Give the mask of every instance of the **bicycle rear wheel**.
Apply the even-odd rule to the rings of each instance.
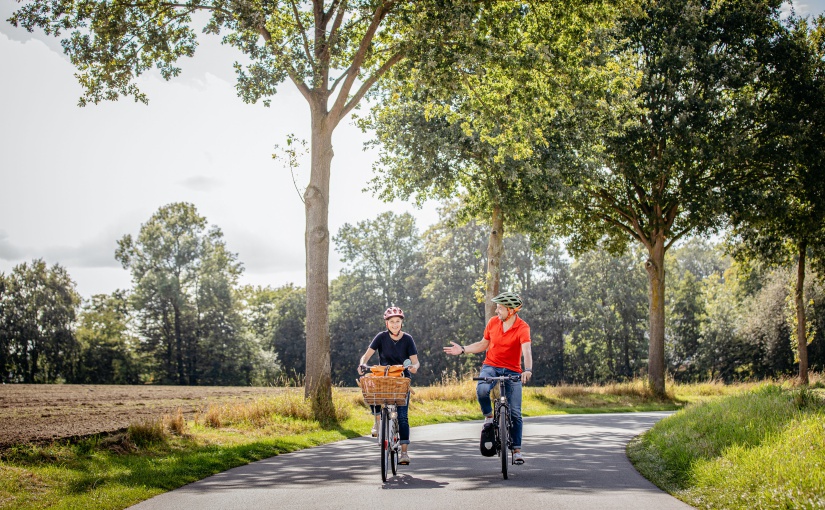
[[[382,481],[386,483],[388,472],[389,462],[389,417],[386,407],[382,407],[381,413],[379,435],[379,444],[381,448],[381,473]]]
[[[508,479],[508,442],[509,428],[507,422],[507,413],[509,413],[509,408],[505,405],[503,405],[499,408],[498,425],[500,444],[500,453],[502,473],[504,479]]]

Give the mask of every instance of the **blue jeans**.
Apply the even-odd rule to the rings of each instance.
[[[399,405],[396,406],[397,410],[399,426],[399,434],[400,444],[410,444],[410,428],[408,418],[408,405]],[[371,410],[373,415],[380,415],[381,409],[381,405],[370,405]],[[409,403],[410,394],[408,392],[407,397],[407,404]]]
[[[518,382],[504,381],[504,394],[507,399],[510,411],[511,419],[511,425],[510,434],[513,439],[513,449],[521,449],[522,434],[523,424],[521,412],[522,398],[522,384],[520,380]],[[478,381],[477,388],[477,398],[484,416],[491,416],[493,413],[493,407],[490,397],[490,393],[495,385],[495,383],[487,383],[483,381]],[[517,372],[504,368],[490,366],[485,364],[480,371],[479,377],[495,377],[509,375],[517,375]]]

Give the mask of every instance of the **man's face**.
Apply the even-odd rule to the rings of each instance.
[[[388,329],[392,334],[397,335],[401,329],[402,325],[402,319],[399,317],[392,317],[386,321],[386,325]]]
[[[501,304],[497,304],[495,312],[498,317],[503,321],[507,318],[509,313],[509,309],[505,306]]]

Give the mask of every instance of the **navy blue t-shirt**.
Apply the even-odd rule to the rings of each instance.
[[[413,338],[408,333],[402,333],[402,337],[398,341],[394,341],[391,337],[389,331],[385,330],[375,336],[368,347],[378,352],[379,356],[379,363],[382,365],[402,365],[405,360],[410,358],[410,356],[418,354]],[[410,376],[405,370],[405,375]]]

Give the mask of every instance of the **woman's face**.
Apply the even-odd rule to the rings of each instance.
[[[402,319],[399,317],[391,317],[390,319],[386,320],[386,324],[387,328],[393,335],[397,335],[400,331],[402,326]]]

